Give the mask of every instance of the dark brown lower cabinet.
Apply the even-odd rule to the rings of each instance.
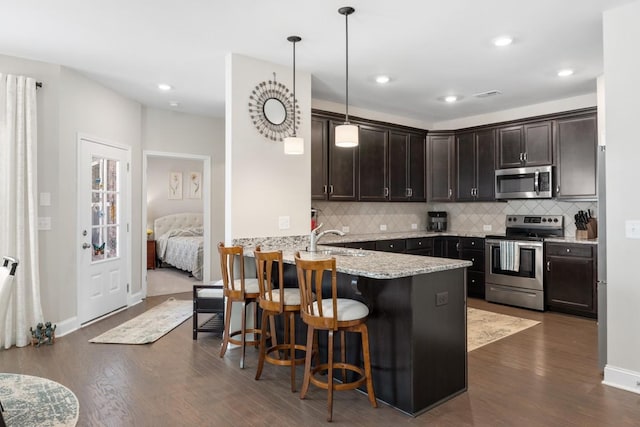
[[[545,243],[546,254],[545,277],[545,295],[546,309],[590,317],[597,317],[597,289],[596,285],[597,271],[596,246],[588,244]]]

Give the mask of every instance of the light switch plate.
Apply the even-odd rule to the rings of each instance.
[[[490,225],[485,224],[484,226],[483,224],[483,231],[492,231],[492,225],[488,224]]]
[[[282,230],[289,229],[290,227],[290,217],[288,216],[279,216],[278,221],[279,229]]]
[[[635,239],[640,239],[640,220],[628,220],[626,221],[625,222],[625,236],[626,238]]]
[[[51,217],[39,217],[38,220],[38,229],[41,230],[51,230]]]
[[[348,226],[342,226],[341,230],[343,231],[341,232],[348,233],[350,231],[350,227]]]

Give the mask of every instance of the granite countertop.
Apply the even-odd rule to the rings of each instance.
[[[593,239],[577,239],[574,237],[561,237],[563,238],[557,237],[559,238],[545,238],[544,241],[545,242],[563,243],[582,244],[598,245],[598,240],[597,238]]]
[[[300,248],[293,247],[271,246],[265,242],[261,246],[262,250],[282,250],[284,262],[290,264],[295,264],[294,253],[299,250],[302,259],[318,259],[332,256],[336,257],[336,270],[341,273],[378,279],[390,279],[431,273],[448,270],[469,267],[473,265],[470,261],[442,258],[438,258],[414,255],[373,251],[347,249],[322,245],[318,245],[318,251],[332,250],[336,253],[331,255],[307,252]],[[245,247],[244,252],[245,256],[253,257],[253,248]]]

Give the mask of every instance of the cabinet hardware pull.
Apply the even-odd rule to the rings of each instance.
[[[389,195],[389,190],[386,186],[384,189],[384,197],[388,197]]]
[[[524,161],[527,162],[527,152],[522,153],[524,154],[523,158],[524,156]]]
[[[408,196],[411,197],[412,197],[412,188],[408,188]]]
[[[456,243],[456,251],[458,251],[459,253],[460,249],[460,243],[458,243],[460,242]]]
[[[334,190],[334,186],[332,185],[330,185],[329,188],[329,194],[333,194]]]
[[[524,161],[523,157],[523,153],[521,152],[519,156],[519,161],[522,162]]]
[[[556,194],[560,194],[560,187],[561,186],[557,185],[556,190]]]
[[[329,186],[325,185],[323,187],[323,193],[326,194],[327,194],[328,189],[327,187]]]
[[[452,196],[452,190],[453,189],[449,188],[448,193],[448,198],[450,199]]]
[[[550,261],[547,261],[547,270],[548,272],[552,271],[550,269]]]

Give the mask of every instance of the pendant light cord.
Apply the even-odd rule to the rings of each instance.
[[[296,40],[293,43],[293,137],[297,137],[296,126],[296,71]]]
[[[346,87],[345,91],[346,95],[345,116],[345,123],[349,123],[349,119],[348,108],[349,103],[348,80],[349,82],[348,61],[349,56],[348,53],[349,48],[348,37],[348,19],[349,13],[345,13],[345,26],[346,56],[346,62],[345,60],[346,68],[346,73],[345,83]]]

